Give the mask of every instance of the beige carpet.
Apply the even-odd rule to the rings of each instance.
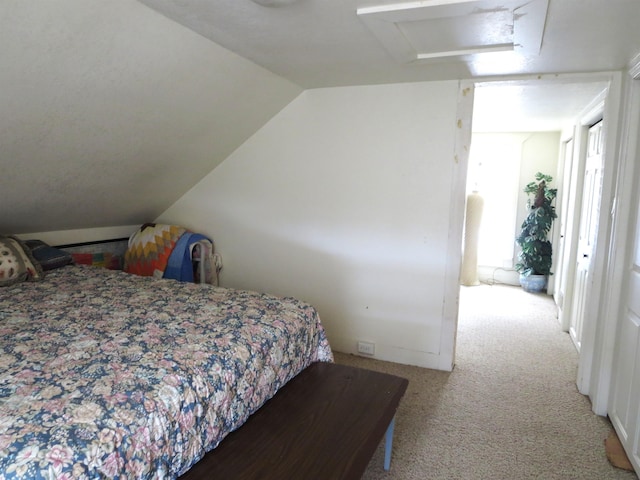
[[[578,357],[568,335],[560,330],[551,296],[524,293],[519,287],[482,286],[462,287],[456,367],[452,373],[401,365],[336,353],[337,362],[404,376],[411,382],[398,411],[391,469],[388,473],[383,470],[383,447],[378,448],[363,478],[367,480],[390,479],[470,479],[512,480],[524,479],[629,480],[638,478],[634,473],[615,468],[607,460],[603,443],[612,429],[608,420],[592,413],[588,399],[578,393],[575,384]]]

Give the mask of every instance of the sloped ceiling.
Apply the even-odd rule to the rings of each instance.
[[[135,225],[154,219],[302,91],[299,87],[179,25],[134,0],[71,0],[41,1],[3,0],[0,4],[0,164],[2,169],[0,196],[0,233],[21,233],[120,225]]]
[[[249,0],[1,0],[0,5],[0,162],[0,233],[20,233],[137,224],[156,218],[301,92],[305,88],[449,79],[479,78],[483,76],[621,70],[640,49],[640,2],[627,0],[475,0],[425,0],[401,3],[390,0],[299,0],[278,8],[261,6]],[[400,28],[404,33],[399,40],[415,50],[406,58],[371,23]],[[485,48],[481,41],[483,29],[496,43]],[[430,23],[427,28],[418,22],[444,19],[444,23]],[[470,27],[478,36],[467,35]]]

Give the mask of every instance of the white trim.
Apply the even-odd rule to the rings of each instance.
[[[578,145],[579,137],[576,133],[574,124],[570,135],[562,138],[563,164],[562,197],[558,211],[559,209],[559,220],[564,223],[564,232],[558,232],[564,234],[563,247],[558,256],[557,261],[556,272],[562,272],[562,276],[557,283],[557,292],[563,296],[556,297],[554,290],[554,295],[558,309],[558,320],[562,330],[569,333],[570,325],[570,319],[569,315],[571,299],[572,283],[573,280],[569,274],[571,270],[570,265],[573,260],[570,259],[571,247],[572,218],[573,214],[569,215],[572,199],[575,195],[575,185],[572,184],[572,177],[573,173],[577,167],[576,160],[576,152],[580,146]],[[569,143],[571,143],[570,152],[571,158],[568,170],[565,163],[566,153]]]
[[[563,260],[566,264],[565,278],[566,277],[562,315],[563,319],[562,327],[564,331],[570,332],[573,308],[574,288],[576,274],[582,199],[588,136],[588,128],[583,122],[592,122],[592,117],[595,113],[595,106],[601,103],[599,95],[582,112],[574,127],[574,147],[570,180],[570,195],[566,209],[567,221],[565,235],[565,251]],[[592,112],[587,115],[583,112]]]
[[[633,205],[636,193],[634,186],[638,185],[639,170],[636,165],[636,161],[640,139],[640,81],[640,54],[634,58],[629,70],[628,76],[625,80],[623,116],[619,139],[619,165],[613,202],[611,236],[607,274],[601,318],[597,334],[600,341],[597,346],[591,382],[591,392],[592,408],[597,414],[606,415],[609,410],[613,377],[614,359],[619,322],[622,317],[623,302],[625,298],[625,282],[631,245],[630,230],[635,219]]]
[[[609,93],[610,86],[602,92],[587,105],[580,114],[580,124],[588,129],[592,125],[602,119],[604,112],[606,103]]]
[[[600,209],[598,215],[598,230],[591,273],[591,282],[588,288],[587,297],[578,370],[577,385],[580,392],[591,397],[593,403],[597,392],[593,391],[592,385],[600,381],[600,377],[607,374],[597,364],[604,354],[603,336],[605,330],[612,327],[609,323],[611,319],[603,318],[603,312],[610,299],[606,296],[611,284],[610,254],[613,243],[611,229],[614,222],[611,213],[613,205],[619,163],[618,156],[619,151],[618,132],[620,131],[621,77],[620,73],[612,73],[603,111],[604,159]],[[593,111],[586,114],[583,120],[588,121],[594,120]],[[596,413],[602,413],[599,409]]]
[[[619,72],[609,71],[605,72],[581,73],[542,74],[536,75],[520,75],[506,76],[502,75],[494,76],[482,76],[474,78],[474,83],[476,88],[480,88],[485,84],[493,87],[497,86],[546,85],[588,83],[599,83],[608,84],[614,74]],[[576,116],[581,117],[590,108],[586,107]],[[594,101],[589,104],[593,105]]]
[[[462,246],[466,192],[466,181],[471,134],[474,88],[474,83],[470,81],[461,81],[459,86],[456,117],[454,150],[452,154],[453,169],[451,191],[451,202],[445,277],[445,286],[443,308],[443,319],[440,340],[440,362],[439,369],[451,371],[454,366],[459,304],[460,284],[460,274],[462,255]]]
[[[366,7],[361,7],[356,10],[357,15],[394,12],[432,7],[468,3],[468,0],[420,0],[422,1],[402,2],[386,5],[381,5]]]
[[[636,80],[640,79],[640,54],[638,54],[632,60],[629,65],[629,75],[632,79]]]
[[[562,267],[563,253],[559,248],[561,242],[564,244],[563,232],[561,230],[561,222],[566,223],[566,212],[567,208],[565,206],[568,202],[568,195],[565,191],[564,187],[570,179],[572,161],[567,170],[565,162],[568,149],[568,143],[571,142],[571,154],[573,158],[573,138],[566,140],[561,139],[558,155],[558,162],[555,177],[555,183],[558,190],[555,207],[558,217],[553,226],[552,244],[555,253],[552,258],[553,262],[552,269],[553,274],[548,279],[547,293],[553,296],[558,308],[559,321],[562,310],[563,300],[559,298],[560,291],[562,286],[560,282],[559,274]],[[566,224],[564,233],[566,234]]]
[[[514,43],[506,43],[504,44],[481,46],[457,50],[426,53],[417,53],[415,58],[417,61],[441,58],[462,56],[479,54],[483,53],[498,52],[510,51],[514,50]]]

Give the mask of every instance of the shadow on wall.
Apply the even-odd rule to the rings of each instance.
[[[442,269],[445,258],[424,254],[420,258],[407,252],[388,249],[381,253],[358,238],[349,240],[349,236],[363,235],[344,230],[332,239],[323,240],[317,227],[283,222],[282,226],[258,222],[250,224],[241,220],[240,215],[217,211],[215,217],[218,231],[206,231],[214,239],[216,251],[223,255],[225,266],[221,280],[221,286],[264,292],[282,296],[293,296],[312,304],[319,312],[333,349],[348,353],[357,353],[357,342],[361,340],[376,344],[376,357],[406,363],[425,364],[424,355],[438,356],[441,332],[443,284],[433,285],[425,271]],[[204,208],[195,215],[191,212],[192,217],[205,213]],[[437,266],[426,262],[441,262]]]

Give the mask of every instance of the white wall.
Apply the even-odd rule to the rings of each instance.
[[[445,271],[449,225],[450,217],[456,106],[458,81],[307,90],[156,220],[160,222],[181,224],[212,236],[224,262],[222,285],[289,295],[307,300],[318,308],[334,350],[354,353],[358,339],[376,343],[376,358],[438,368],[443,320],[443,305],[446,288]]]
[[[560,132],[537,132],[530,135],[522,144],[522,157],[520,171],[520,179],[519,190],[520,194],[518,202],[518,215],[516,221],[517,226],[515,234],[519,233],[521,225],[528,213],[526,206],[528,197],[523,191],[526,185],[535,180],[535,175],[538,171],[551,176],[555,178],[551,184],[551,188],[557,188],[557,181],[556,176],[560,145]]]
[[[151,220],[165,210],[301,92],[301,88],[181,26],[135,0],[66,0],[44,1],[1,0],[0,5],[0,162],[4,172],[0,190],[0,233],[9,234],[140,224]]]
[[[514,179],[517,192],[515,196],[510,193],[503,201],[515,203],[515,219],[510,215],[508,219],[510,225],[508,229],[514,246],[516,237],[527,214],[527,201],[528,197],[523,191],[528,182],[535,181],[535,173],[540,172],[553,176],[552,189],[557,186],[556,176],[561,136],[559,132],[519,132],[515,133],[474,133],[471,149],[473,158],[474,142],[479,143],[486,149],[486,144],[508,145],[510,150],[514,151],[514,161],[518,163],[519,175]],[[513,249],[513,259],[505,258],[503,263],[494,265],[481,264],[478,269],[480,281],[490,283],[497,282],[515,285],[519,285],[519,275],[512,269],[517,261],[518,247]],[[484,215],[488,215],[486,208],[491,206],[486,204]],[[470,163],[470,173],[473,167]]]

